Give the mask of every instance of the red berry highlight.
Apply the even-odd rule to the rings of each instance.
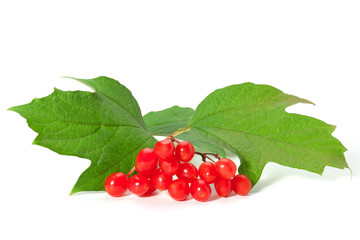
[[[149,176],[156,170],[159,158],[153,149],[149,148],[143,148],[137,155],[135,164],[135,168],[138,173],[143,174]]]
[[[190,188],[190,192],[194,199],[201,202],[205,202],[210,198],[211,194],[211,189],[209,184],[204,180],[200,179],[195,179],[191,184]]]
[[[194,157],[195,151],[194,147],[191,143],[186,141],[181,141],[176,147],[175,154],[178,159],[183,162],[188,162]]]
[[[173,181],[172,181],[169,186],[168,188],[168,192],[171,198],[172,198],[177,201],[182,201],[186,200],[189,194],[189,184],[183,180],[181,179],[177,179]]]
[[[215,189],[217,193],[220,197],[227,197],[231,194],[232,190],[232,180],[230,179],[217,178],[214,184],[215,188]]]
[[[155,153],[162,159],[163,159],[167,158],[173,154],[174,154],[175,148],[175,147],[172,141],[165,139],[160,141],[159,141],[155,144],[154,149]]]
[[[170,175],[165,174],[161,169],[157,169],[154,174],[151,178],[152,183],[155,187],[161,191],[168,189],[169,185],[170,184],[172,180],[172,176]]]
[[[248,177],[244,176],[246,175],[238,174],[240,175],[237,175],[232,179],[233,187],[234,192],[238,194],[243,196],[247,195],[250,190],[251,190],[252,186],[251,182]]]
[[[176,176],[181,179],[182,179],[187,182],[190,183],[198,177],[198,172],[196,167],[191,163],[184,163],[180,165],[179,170],[178,169]]]
[[[112,174],[107,177],[104,184],[105,190],[110,196],[115,197],[120,197],[127,191],[128,187],[128,178],[126,174],[119,172],[117,172]]]
[[[217,175],[222,178],[226,179],[230,179],[235,176],[237,168],[236,167],[235,163],[231,160],[226,158],[222,158],[215,163],[215,170]]]
[[[180,161],[176,158],[174,154],[173,154],[169,157],[164,159],[160,159],[159,162],[159,166],[163,171],[165,173],[169,175],[173,175],[176,174],[180,166]]]
[[[131,192],[137,195],[142,195],[146,193],[149,190],[150,186],[150,182],[146,176],[139,174],[132,176],[129,180],[128,185],[130,192]]]
[[[215,166],[213,163],[209,162],[203,162],[200,166],[198,171],[200,179],[202,179],[206,181],[206,182],[210,184],[215,182],[217,175],[215,170]]]

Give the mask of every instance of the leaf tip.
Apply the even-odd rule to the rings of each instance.
[[[316,104],[314,102],[304,99],[306,102],[306,103],[316,106]]]
[[[79,191],[75,189],[75,185],[70,192],[69,195],[70,196],[74,195],[74,194],[79,192]]]
[[[302,98],[298,98],[298,102],[300,103],[309,104],[316,106],[317,105],[313,102],[309,100]]]
[[[16,107],[11,107],[6,110],[8,111],[12,111],[16,112],[15,108],[16,110]]]
[[[349,170],[351,175],[350,178],[352,181],[353,174],[352,170],[348,165],[347,167]]]
[[[84,84],[85,84],[84,80],[85,81],[84,79],[80,79],[72,77],[67,76],[63,76],[60,78],[65,78],[75,80]]]
[[[336,130],[337,126],[336,125],[328,124],[331,130],[331,132],[334,132]]]
[[[21,110],[21,107],[25,105],[20,105],[18,106],[14,106],[7,109],[7,111],[12,111],[20,114]]]

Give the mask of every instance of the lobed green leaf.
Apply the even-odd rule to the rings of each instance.
[[[258,85],[251,82],[227,87],[214,91],[199,104],[189,124],[190,132],[199,138],[228,149],[239,156],[241,160],[239,172],[248,176],[254,185],[258,181],[265,166],[268,162],[274,162],[286,166],[302,169],[321,174],[326,166],[341,168],[348,168],[344,155],[346,148],[335,138],[331,135],[335,127],[317,119],[311,117],[285,112],[286,107],[299,103],[311,103],[310,101],[286,94],[276,88],[266,85]]]
[[[129,90],[118,82],[105,76],[88,80],[77,80],[93,88],[96,92],[72,91],[63,91],[55,89],[53,93],[46,97],[38,99],[34,99],[31,103],[11,108],[10,110],[17,112],[25,118],[30,128],[39,134],[33,143],[53,150],[59,154],[76,156],[91,160],[91,165],[80,176],[70,194],[82,191],[95,191],[104,190],[104,181],[109,174],[120,171],[127,173],[134,165],[136,155],[143,147],[153,147],[156,141],[146,129],[139,106]]]

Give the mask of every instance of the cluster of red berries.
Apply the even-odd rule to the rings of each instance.
[[[218,195],[222,197],[228,197],[232,191],[240,195],[245,195],[251,190],[251,181],[244,175],[236,175],[236,166],[232,160],[225,158],[218,159],[216,163],[205,161],[200,165],[198,170],[190,161],[194,156],[195,150],[192,144],[186,141],[179,142],[176,147],[172,141],[167,139],[157,142],[154,149],[148,148],[142,149],[137,155],[134,169],[139,173],[128,178],[132,174],[133,170],[126,174],[120,172],[114,173],[108,176],[105,182],[105,189],[108,194],[114,197],[120,197],[128,190],[137,195],[148,195],[152,193],[157,189],[161,191],[168,190],[169,195],[175,200],[180,201],[186,200],[190,192],[194,199],[203,202],[207,201],[211,195],[211,189],[210,184],[214,183],[215,189]],[[173,175],[177,175],[177,179],[173,180]]]

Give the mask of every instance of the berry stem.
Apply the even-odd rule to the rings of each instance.
[[[208,156],[206,155],[212,155],[218,158],[219,159],[221,158],[217,155],[219,154],[210,153],[206,153],[196,152],[194,153],[197,154],[201,156],[203,161],[205,162],[206,160],[207,159],[214,163],[216,162]]]
[[[219,160],[222,158],[217,154],[213,153],[202,153],[206,155],[211,155],[215,157]]]
[[[173,142],[180,143],[175,137],[190,130],[189,126],[184,128],[181,128],[171,134],[165,139],[170,140]],[[207,155],[210,155],[216,157],[218,160],[222,158],[217,154],[213,153],[207,153],[195,152],[195,154],[197,154],[201,156],[203,161],[205,162],[207,159],[212,162],[215,163],[215,161]]]
[[[133,172],[135,171],[135,167],[134,167],[128,172],[127,177],[130,177]]]
[[[179,141],[172,136],[171,136],[169,140],[171,140],[173,142],[180,143],[180,141]]]

